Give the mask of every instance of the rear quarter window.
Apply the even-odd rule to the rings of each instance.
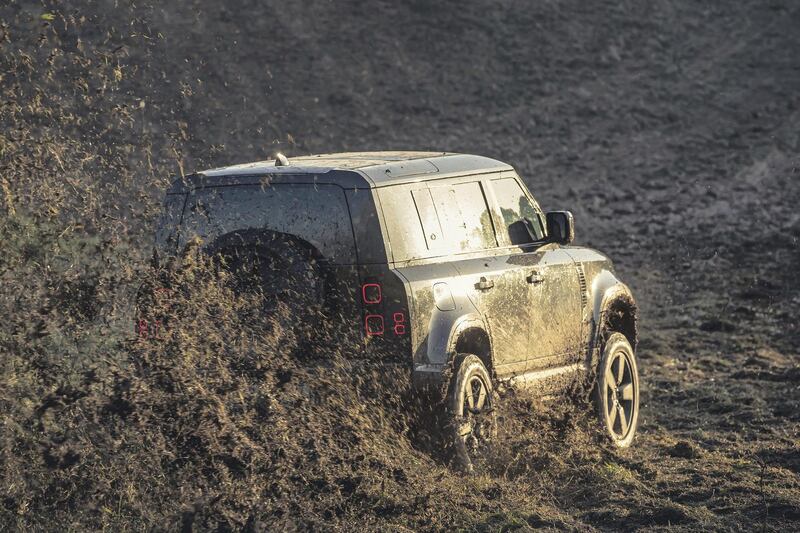
[[[219,237],[238,230],[262,229],[296,236],[310,243],[332,264],[356,264],[356,259],[353,232],[343,188],[336,185],[324,184],[274,184],[263,186],[236,186],[209,188],[196,190],[189,194],[184,212],[183,236],[182,243],[194,236],[200,237],[204,243],[209,244]]]
[[[394,262],[424,258],[437,257],[453,253],[468,252],[497,247],[493,224],[480,181],[469,181],[453,184],[445,182],[428,185],[415,184],[391,186],[379,189],[379,195]]]
[[[395,262],[399,262],[422,258],[431,256],[422,227],[414,198],[412,185],[398,185],[377,189],[391,249],[392,258]]]

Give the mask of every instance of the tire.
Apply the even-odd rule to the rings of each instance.
[[[300,310],[314,306],[320,303],[322,292],[321,278],[313,261],[291,244],[283,244],[280,250],[259,246],[229,251],[223,254],[233,278],[235,292],[243,294],[260,294],[268,301],[280,301],[294,309]]]
[[[605,434],[614,445],[621,448],[630,446],[635,436],[638,424],[640,387],[636,359],[633,349],[625,336],[620,333],[612,333],[606,341],[598,369],[595,392],[595,401],[600,422]]]
[[[475,460],[485,455],[497,433],[496,415],[494,411],[495,399],[491,378],[479,357],[469,354],[459,354],[456,359],[457,369],[452,379],[447,398],[447,415],[449,419],[448,439],[452,445],[454,462],[463,470],[469,473],[473,472]]]
[[[231,276],[232,288],[236,294],[256,296],[260,304],[254,320],[263,320],[272,327],[278,326],[285,331],[291,331],[297,341],[300,351],[305,351],[310,347],[315,336],[313,325],[324,322],[321,318],[324,300],[324,285],[319,266],[304,250],[290,242],[276,240],[273,246],[253,246],[227,250],[220,254]]]

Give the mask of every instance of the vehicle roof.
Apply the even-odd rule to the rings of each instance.
[[[454,175],[472,172],[485,172],[513,169],[508,164],[483,156],[442,152],[400,151],[384,151],[380,152],[347,152],[291,157],[286,166],[275,166],[275,159],[223,167],[202,171],[190,176],[187,185],[198,186],[212,186],[230,182],[233,177],[273,177],[311,174],[321,177],[326,174],[331,182],[353,187],[376,187],[410,181],[417,181],[439,175]],[[353,180],[355,174],[360,174],[365,179]]]

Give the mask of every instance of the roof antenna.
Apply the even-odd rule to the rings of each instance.
[[[283,154],[279,152],[275,154],[275,166],[287,166],[289,165],[289,161],[287,157]]]

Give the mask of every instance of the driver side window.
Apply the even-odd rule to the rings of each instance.
[[[503,222],[498,231],[506,234],[510,243],[516,245],[527,244],[544,238],[544,232],[539,215],[515,178],[510,177],[491,180],[492,185],[500,210]]]

